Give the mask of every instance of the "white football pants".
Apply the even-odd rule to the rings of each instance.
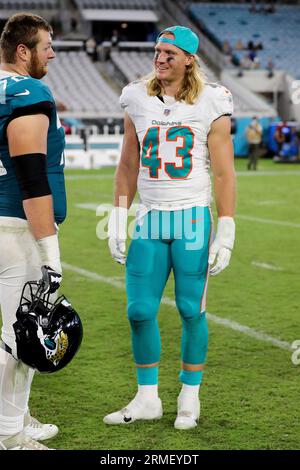
[[[29,229],[28,222],[18,218],[0,217],[0,303],[2,315],[2,341],[11,348],[12,354],[5,351],[0,347],[0,436],[14,435],[23,429],[24,415],[27,411],[31,384],[34,374],[34,370],[17,360],[15,337],[13,324],[16,320],[16,314],[24,284],[29,281],[38,281],[41,277],[41,261],[37,245],[34,238]]]

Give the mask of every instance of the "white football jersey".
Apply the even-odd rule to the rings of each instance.
[[[210,161],[207,142],[207,138],[213,121],[223,115],[231,115],[233,111],[232,95],[225,87],[214,83],[207,83],[195,104],[191,105],[176,101],[172,104],[164,103],[160,98],[149,96],[146,90],[145,81],[136,81],[124,87],[120,99],[120,104],[134,123],[140,146],[140,165],[137,185],[141,204],[149,208],[163,210],[176,210],[189,208],[193,206],[209,206],[211,201],[211,185],[209,173]]]

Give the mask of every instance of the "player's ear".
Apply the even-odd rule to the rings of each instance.
[[[16,55],[21,61],[26,62],[30,59],[30,51],[28,47],[26,45],[22,44],[18,44],[17,48],[16,49]]]
[[[189,54],[186,54],[185,59],[185,64],[187,68],[191,66],[194,60],[194,56]]]

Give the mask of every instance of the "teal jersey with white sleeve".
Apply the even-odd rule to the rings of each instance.
[[[54,214],[56,223],[62,223],[66,216],[66,196],[64,176],[64,158],[65,134],[58,118],[54,98],[49,88],[43,81],[27,76],[21,76],[4,71],[0,71],[0,216],[26,218],[23,208],[22,197],[9,152],[7,137],[7,127],[12,120],[18,117],[35,114],[46,114],[49,118],[49,126],[47,140],[47,175],[53,198]]]

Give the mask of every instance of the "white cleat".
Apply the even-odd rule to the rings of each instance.
[[[49,448],[42,444],[30,438],[25,435],[24,431],[9,437],[4,440],[0,441],[0,450],[55,450]]]
[[[26,436],[32,439],[37,440],[41,440],[41,441],[52,438],[58,433],[58,427],[53,424],[44,424],[40,422],[35,418],[27,414],[24,419],[24,432]]]
[[[197,426],[200,413],[200,401],[198,397],[188,397],[188,400],[185,396],[184,398],[179,395],[177,402],[178,404],[178,410],[177,417],[174,424],[175,429],[184,430],[193,428]]]
[[[153,420],[162,418],[163,413],[161,400],[157,397],[155,400],[147,401],[143,398],[142,400],[137,394],[136,397],[124,408],[116,412],[106,415],[103,420],[105,424],[115,425],[120,424],[129,424],[137,420]]]

